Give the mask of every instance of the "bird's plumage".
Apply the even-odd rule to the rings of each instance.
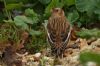
[[[52,12],[51,17],[49,18],[47,26],[48,40],[50,42],[51,48],[53,54],[57,56],[55,57],[61,56],[65,50],[68,42],[69,40],[69,36],[71,32],[70,28],[71,30],[71,27],[69,23],[66,19],[65,14],[64,16],[64,11],[62,9],[58,8],[54,8]]]

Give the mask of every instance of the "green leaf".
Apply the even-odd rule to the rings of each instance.
[[[12,3],[16,3],[18,1],[16,0],[3,0],[1,1],[5,1],[7,4]]]
[[[38,36],[42,34],[42,32],[33,30],[31,30],[33,29],[29,30],[29,34],[33,36]]]
[[[81,12],[86,12],[88,16],[92,19],[94,18],[95,9],[96,10],[100,10],[100,0],[75,0],[76,8]]]
[[[16,16],[14,19],[14,21],[15,25],[23,27],[21,28],[24,29],[28,29],[27,20],[28,22],[30,21],[26,19],[28,18],[24,16]]]
[[[45,5],[51,2],[51,0],[39,0],[40,2],[41,3]]]
[[[34,10],[29,8],[25,10],[25,14],[28,16],[32,16],[37,17],[39,15],[33,11]]]
[[[95,62],[100,65],[100,57],[99,59],[100,55],[100,54],[92,52],[84,52],[80,54],[80,58],[79,58],[82,64],[83,62],[83,64],[90,61]]]
[[[99,14],[100,16],[100,9],[93,11],[96,13],[94,14]]]
[[[96,8],[94,12],[94,13],[98,15],[98,19],[100,20],[100,0],[97,0],[97,3]]]
[[[32,18],[33,24],[38,23],[39,19],[36,17],[34,17]]]
[[[97,0],[75,0],[76,5],[77,9],[81,12],[93,10],[96,3],[95,1]]]
[[[77,22],[77,20],[79,17],[79,15],[77,11],[72,11],[74,12],[69,13],[67,19],[68,17],[68,20],[73,24],[76,20]]]
[[[12,4],[7,4],[5,8],[5,9],[9,10],[18,9],[16,8],[20,8],[24,5],[21,3],[10,3]]]
[[[82,38],[87,38],[88,39],[92,37],[99,38],[100,38],[100,30],[98,29],[92,29],[90,30],[86,29],[82,29],[81,31],[76,33],[77,35],[78,36]]]
[[[65,0],[65,5],[66,5],[70,6],[75,4],[75,0]]]
[[[4,22],[9,23],[14,23],[11,19],[9,20],[3,20]]]
[[[23,23],[33,24],[33,21],[25,16],[16,16],[14,19],[15,23],[17,24],[18,22],[19,26],[22,22]]]
[[[96,12],[94,13],[98,15],[98,19],[100,20],[100,8],[98,9],[97,9],[93,12]]]
[[[5,17],[3,13],[1,11],[0,14],[0,21],[3,22],[1,21],[6,18],[3,17]]]
[[[28,19],[31,20],[32,20],[32,24],[37,23],[38,23],[39,19],[39,15],[33,11],[34,10],[29,8],[25,10],[25,14],[26,14]],[[27,22],[29,23],[28,20]]]

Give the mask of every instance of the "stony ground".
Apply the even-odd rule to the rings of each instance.
[[[69,44],[73,44],[74,42],[74,47],[75,45],[78,47],[70,48],[69,48],[66,50],[64,55],[65,57],[61,59],[54,59],[54,57],[51,57],[49,52],[51,51],[48,49],[44,50],[41,52],[34,54],[28,54],[28,52],[27,52],[23,54],[16,53],[17,57],[18,55],[17,60],[21,60],[22,62],[22,66],[82,66],[79,60],[80,54],[82,52],[87,51],[91,51],[95,52],[100,53],[100,39],[92,39],[88,40],[79,38],[78,40],[77,38],[77,40],[73,42],[71,41]],[[96,63],[89,61],[91,62],[87,63],[87,66],[97,66]],[[7,66],[5,65],[4,65],[1,63],[0,62],[0,66]],[[17,65],[12,65],[15,66]]]

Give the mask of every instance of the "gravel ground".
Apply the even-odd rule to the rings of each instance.
[[[79,61],[79,57],[81,52],[87,51],[91,51],[95,52],[100,53],[100,39],[99,39],[95,41],[91,42],[92,43],[88,45],[88,43],[86,39],[80,39],[80,38],[75,42],[79,48],[76,48],[72,49],[74,48],[69,48],[65,51],[64,55],[65,57],[61,59],[55,59],[54,57],[50,56],[49,52],[51,51],[47,50],[49,51],[45,50],[41,53],[39,52],[35,54],[28,54],[28,52],[27,52],[24,54],[20,54],[16,53],[17,56],[18,54],[17,60],[21,60],[22,64],[22,66],[82,66]],[[96,63],[90,61],[90,62],[87,63],[86,66],[97,66]],[[0,62],[0,66],[7,66],[2,62]],[[11,65],[14,66],[18,66],[16,65]]]

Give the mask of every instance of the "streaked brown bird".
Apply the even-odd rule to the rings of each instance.
[[[57,57],[62,57],[68,43],[70,37],[71,29],[70,23],[68,22],[65,16],[64,11],[60,8],[54,8],[53,10],[52,8],[52,13],[48,21],[47,28],[48,40],[51,46],[51,48],[52,54],[56,56]]]

